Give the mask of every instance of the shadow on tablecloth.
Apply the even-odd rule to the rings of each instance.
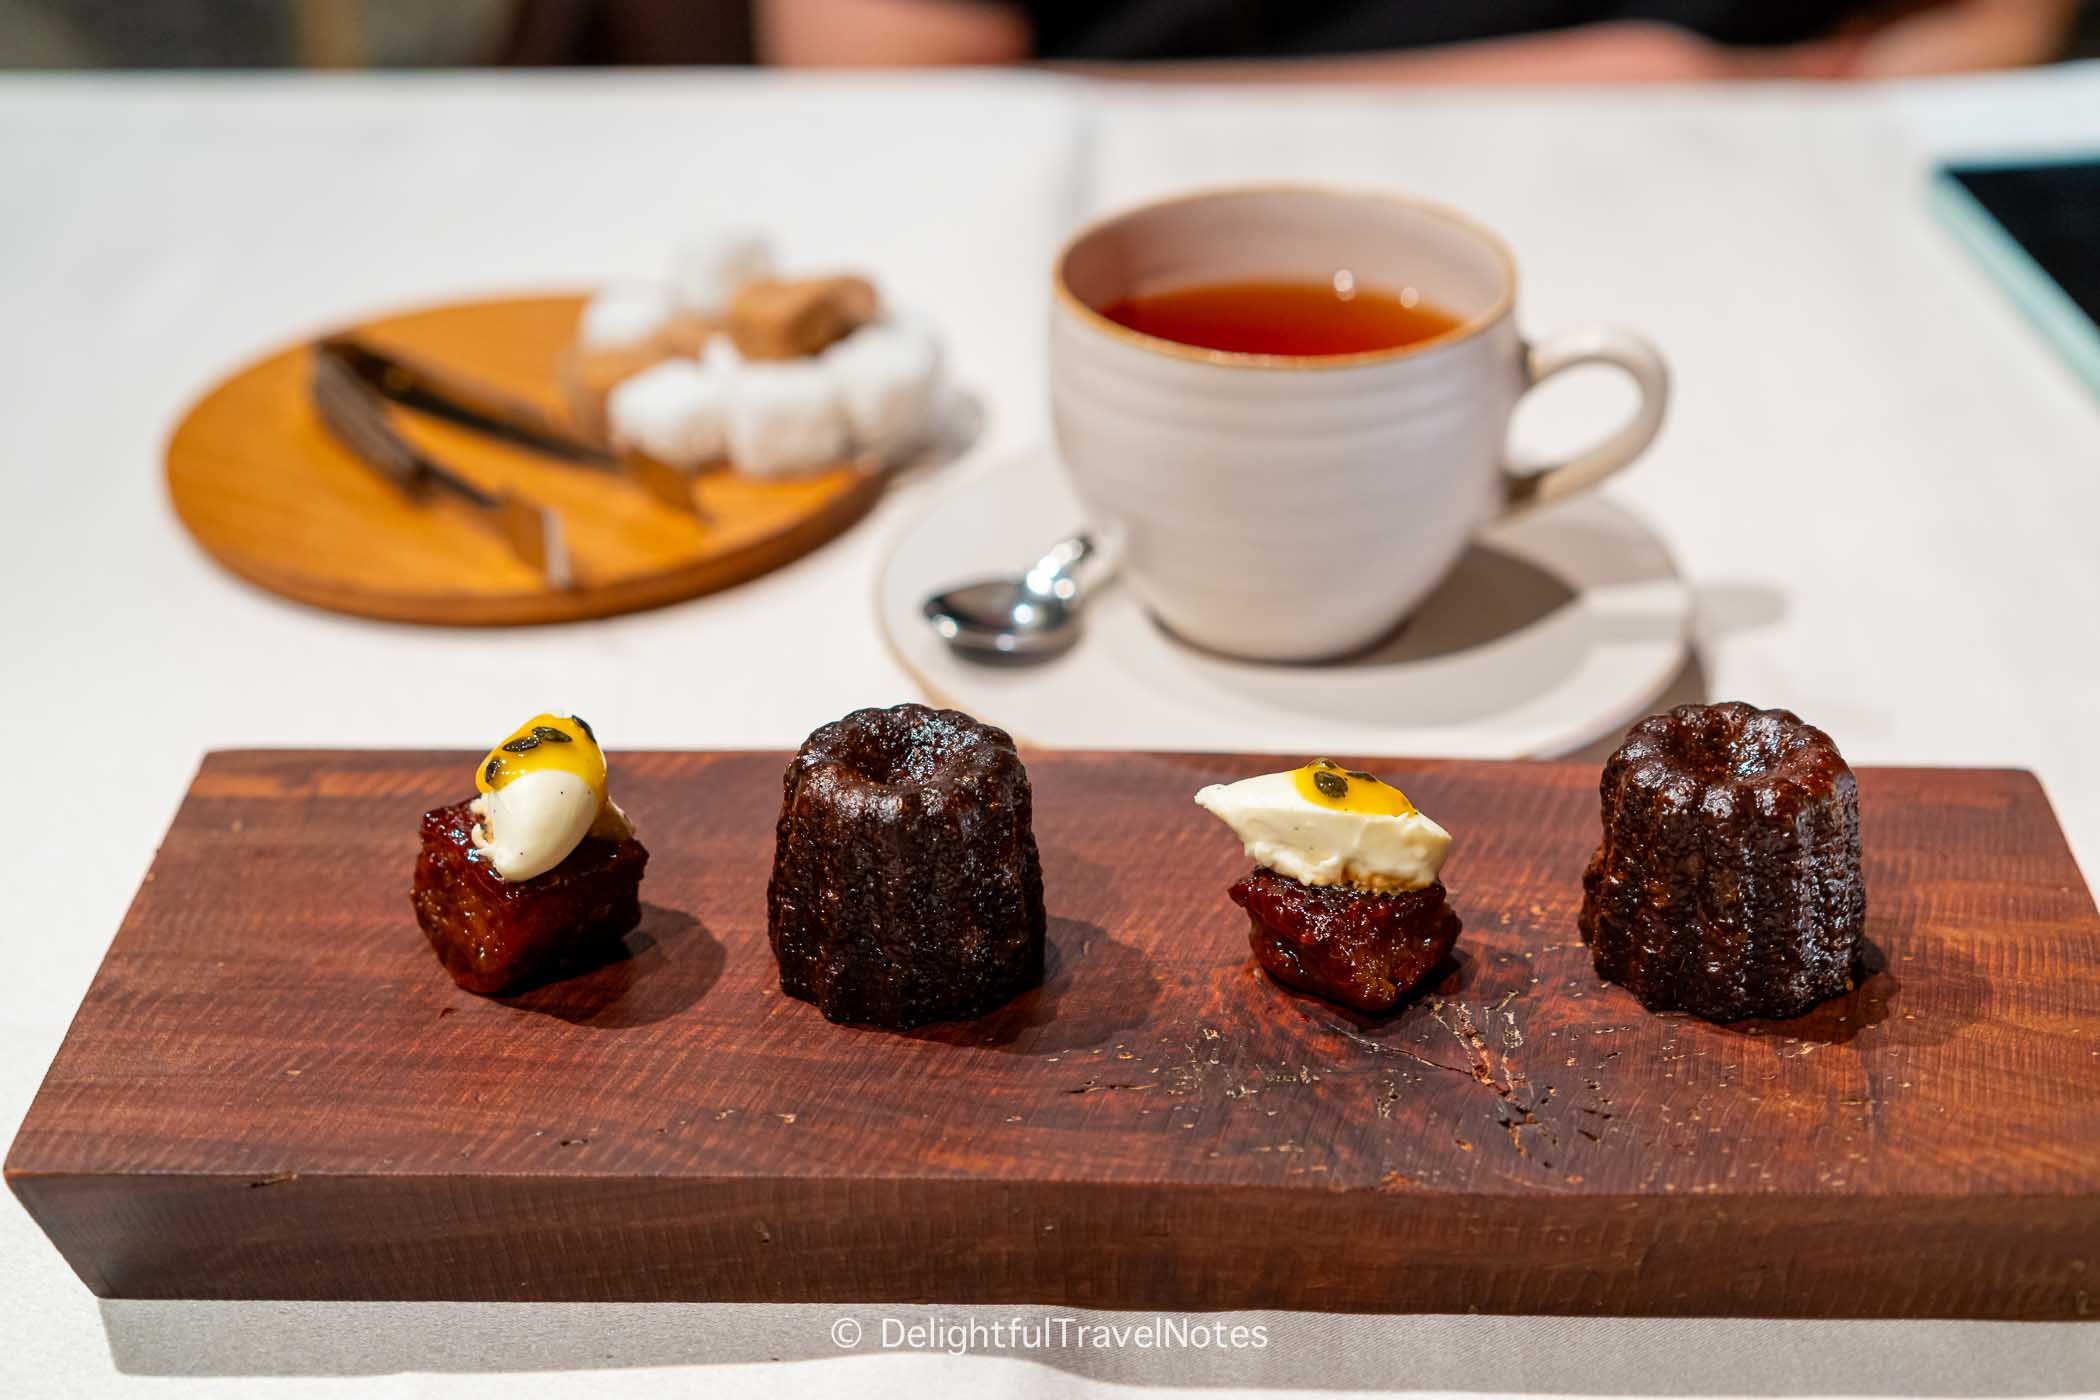
[[[1321,1314],[1147,1314],[1039,1308],[721,1304],[288,1303],[104,1300],[100,1305],[113,1360],[124,1373],[167,1376],[362,1375],[423,1371],[448,1373],[582,1371],[915,1355],[928,1364],[941,1349],[1020,1359],[1078,1376],[1129,1385],[1307,1388],[1332,1391],[1405,1389],[1478,1393],[2015,1396],[2085,1391],[2100,1383],[2100,1324],[1462,1317],[1370,1317]],[[1207,1329],[1208,1345],[1174,1345],[1163,1324]],[[993,1327],[1027,1326],[1031,1346],[998,1345]],[[917,1346],[905,1346],[904,1328],[923,1328]],[[1129,1329],[1154,1326],[1153,1345]]]

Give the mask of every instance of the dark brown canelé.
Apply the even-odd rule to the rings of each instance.
[[[1865,921],[1856,779],[1828,736],[1791,713],[1732,703],[1683,706],[1639,722],[1603,769],[1603,838],[1585,873],[1580,927],[1600,976],[1627,987],[1651,1010],[1684,1010],[1713,1021],[1791,1017],[1853,986]]]
[[[785,993],[813,1002],[829,1020],[897,1029],[980,1016],[1042,981],[1046,919],[1028,778],[1009,735],[959,712],[906,703],[889,709],[861,709],[812,733],[787,768],[768,903],[769,934]]]
[[[1381,894],[1345,886],[1311,886],[1259,866],[1229,889],[1230,897],[1249,913],[1252,950],[1259,964],[1279,982],[1367,1012],[1386,1012],[1425,981],[1451,952],[1462,926],[1440,882],[1415,890]]]
[[[532,879],[506,882],[474,848],[471,835],[476,820],[470,799],[425,814],[411,897],[419,924],[455,982],[468,991],[488,995],[514,990],[548,977],[618,940],[640,922],[639,887],[648,853],[632,836],[616,841],[586,836],[562,862]]]

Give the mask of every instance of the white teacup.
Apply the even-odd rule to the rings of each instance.
[[[1651,344],[1624,331],[1586,329],[1527,344],[1513,322],[1517,269],[1500,239],[1457,213],[1395,195],[1305,187],[1261,187],[1202,193],[1144,206],[1095,224],[1071,239],[1055,263],[1051,356],[1053,412],[1059,448],[1095,532],[1114,542],[1127,584],[1176,635],[1221,652],[1260,660],[1305,661],[1344,655],[1380,640],[1434,588],[1484,523],[1586,488],[1634,460],[1663,421],[1669,376]],[[1411,289],[1461,324],[1436,339],[1345,356],[1271,356],[1204,349],[1139,333],[1110,320],[1101,311],[1122,298],[1200,285],[1258,281],[1328,281],[1346,269],[1360,288]],[[1510,419],[1521,394],[1548,375],[1583,362],[1617,365],[1633,377],[1641,397],[1633,419],[1602,444],[1555,466],[1517,474],[1505,462]]]

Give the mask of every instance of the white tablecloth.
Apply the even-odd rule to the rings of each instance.
[[[341,317],[461,291],[565,285],[651,270],[680,231],[724,219],[770,225],[794,264],[860,264],[944,323],[964,377],[990,407],[987,454],[1041,438],[1045,266],[1061,234],[1086,213],[1180,185],[1281,175],[1392,182],[1471,209],[1508,234],[1524,263],[1523,322],[1619,321],[1652,334],[1674,361],[1680,396],[1662,441],[1612,492],[1658,523],[1699,592],[1699,649],[1678,691],[1793,705],[1835,733],[1854,762],[2023,764],[2042,774],[2086,870],[2099,870],[2100,407],[1925,213],[1922,182],[1932,152],[2100,146],[2100,69],[1892,88],[1348,95],[1102,88],[1027,76],[841,80],[679,75],[0,80],[0,520],[0,691],[10,728],[0,826],[8,915],[0,925],[0,1122],[11,1137],[203,749],[258,744],[481,746],[493,717],[573,705],[621,747],[791,746],[822,719],[914,693],[868,621],[871,578],[885,541],[944,478],[918,479],[847,537],[774,576],[707,601],[605,624],[525,632],[448,632],[363,624],[279,603],[219,573],[188,544],[163,503],[159,446],[185,401],[240,358]],[[749,1394],[1092,1393],[1108,1384],[1474,1391],[2028,1394],[2100,1386],[2100,1327],[1270,1317],[1260,1352],[1099,1351],[960,1358],[884,1350],[881,1317],[924,1320],[926,1310],[860,1309],[866,1342],[842,1356],[828,1330],[839,1310],[806,1308],[97,1304],[12,1202],[0,1208],[0,1392],[510,1393],[519,1387]],[[1519,420],[1519,443],[1561,443],[1619,410],[1620,386],[1599,378],[1554,387]]]

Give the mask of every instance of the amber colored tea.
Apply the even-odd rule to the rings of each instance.
[[[1457,328],[1458,319],[1413,297],[1356,286],[1340,276],[1333,282],[1237,282],[1202,285],[1118,299],[1101,310],[1108,319],[1138,332],[1192,346],[1230,352],[1285,356],[1344,355],[1395,348],[1439,337]]]

